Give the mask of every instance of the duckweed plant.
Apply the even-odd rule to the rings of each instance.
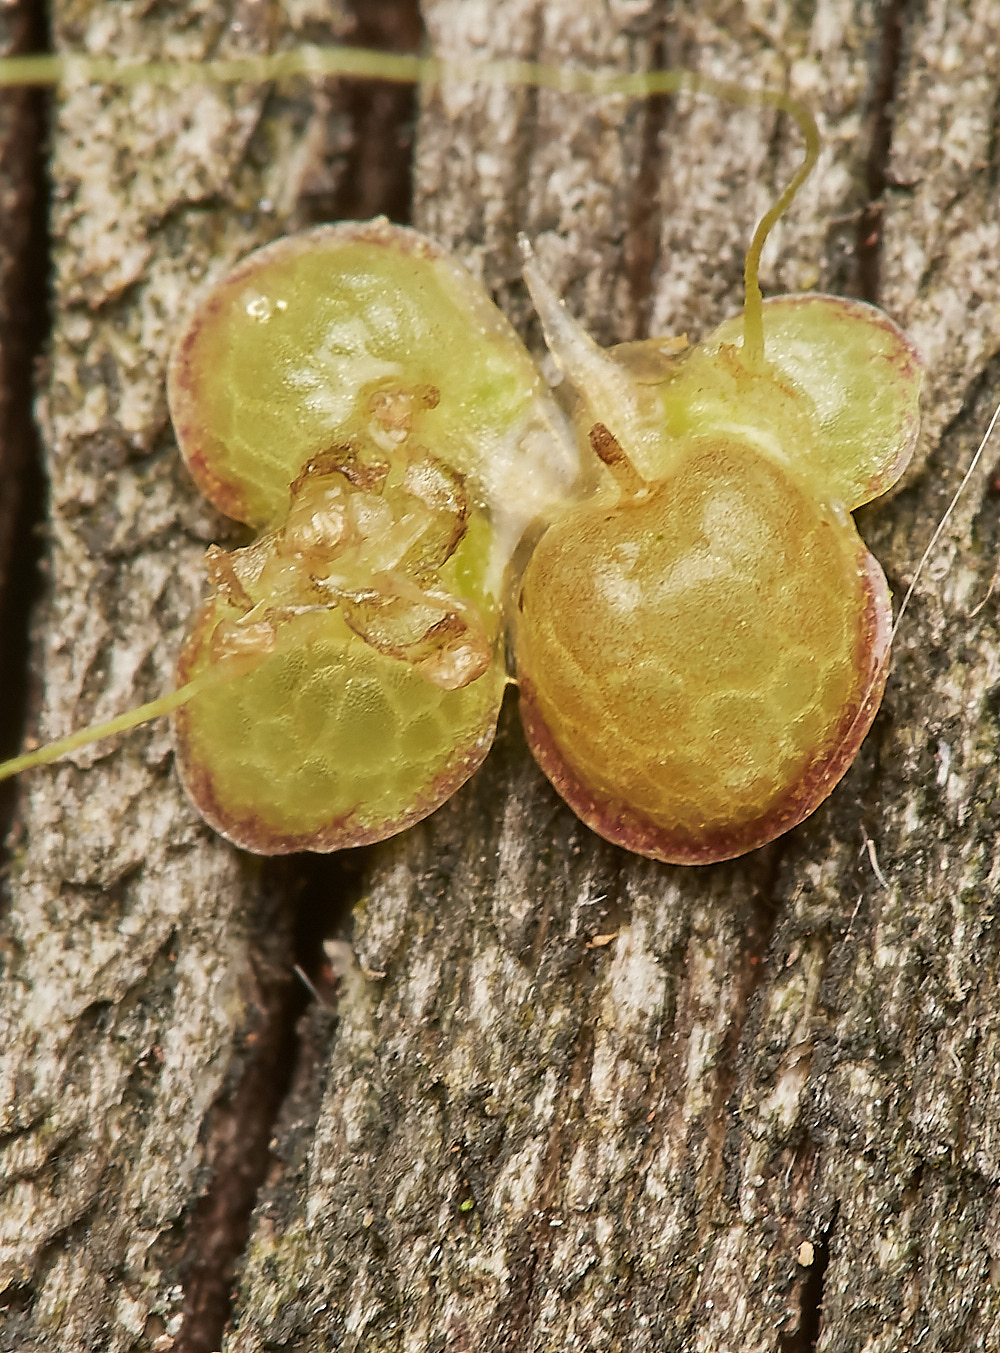
[[[892,619],[887,583],[849,514],[896,483],[915,446],[922,365],[911,343],[881,311],[851,300],[811,294],[762,301],[757,276],[762,244],[815,162],[819,141],[811,115],[783,94],[737,89],[680,71],[625,78],[506,62],[473,68],[349,49],[316,50],[195,67],[91,68],[102,81],[271,79],[304,71],[432,80],[450,77],[636,95],[683,88],[786,110],[804,133],[804,163],[758,227],[747,255],[745,308],[694,347],[659,338],[602,351],[565,310],[525,241],[525,277],[562,380],[555,398],[515,332],[475,280],[430,239],[382,220],[322,227],[253,252],[203,298],[173,351],[167,393],[180,450],[199,488],[218,509],[259,532],[251,545],[206,557],[211,594],[193,622],[170,695],[1,765],[2,779],[164,714],[173,715],[179,774],[196,808],[214,829],[250,852],[328,851],[389,837],[434,811],[472,774],[489,752],[506,681],[517,681],[528,742],[546,776],[584,822],[617,845],[667,862],[700,863],[734,857],[774,838],[812,813],[849,767],[879,706],[888,669]],[[59,80],[68,67],[57,58],[20,58],[0,64],[0,84]]]

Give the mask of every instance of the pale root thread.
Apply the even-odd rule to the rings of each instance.
[[[236,678],[229,674],[219,674],[216,682],[205,679],[215,672],[190,682],[164,696],[137,707],[105,722],[84,728],[64,738],[0,763],[0,782],[37,766],[50,763],[70,753],[90,744],[129,730],[170,713],[187,703],[210,686],[223,684]]]
[[[747,107],[770,107],[791,117],[799,128],[805,146],[802,163],[757,226],[745,259],[744,348],[749,366],[760,366],[764,349],[759,266],[762,249],[773,226],[784,213],[816,164],[820,146],[818,129],[810,111],[780,89],[748,89],[691,71],[663,70],[634,74],[555,67],[524,61],[448,60],[341,46],[303,46],[286,52],[205,62],[151,63],[131,66],[108,59],[78,55],[46,55],[11,57],[0,61],[0,87],[67,84],[170,85],[263,83],[295,77],[346,77],[429,86],[451,83],[540,88],[567,93],[644,98],[663,93],[692,92]]]
[[[1000,418],[1000,404],[998,404],[970,464],[923,552],[900,604],[889,637],[889,652],[895,642],[904,614],[914,593],[920,577],[958,504],[978,467]],[[859,721],[864,715],[867,703],[875,684],[873,679],[868,686],[845,736],[850,737]],[[881,870],[877,870],[881,882],[886,886]]]
[[[904,613],[913,594],[920,576],[959,502],[978,467],[1000,418],[1000,404],[994,412],[969,466],[922,554],[900,605],[891,633],[890,642],[894,642]]]

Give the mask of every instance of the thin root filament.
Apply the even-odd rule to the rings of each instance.
[[[524,61],[445,60],[352,47],[308,45],[267,55],[205,61],[137,63],[130,65],[103,58],[69,55],[20,56],[0,60],[0,87],[84,83],[98,83],[122,86],[262,83],[299,76],[375,79],[396,83],[438,85],[448,82],[551,89],[557,91],[644,98],[654,94],[689,91],[743,106],[774,108],[791,116],[805,140],[804,160],[756,228],[745,261],[744,351],[749,365],[761,365],[764,349],[759,263],[766,238],[813,169],[819,154],[819,131],[809,109],[781,90],[745,88],[693,72],[669,70],[630,74],[555,67]]]
[[[64,738],[0,763],[0,782],[37,766],[51,763],[70,753],[95,742],[129,730],[170,713],[187,703],[211,683],[203,676],[192,681],[162,697],[137,707],[103,723],[88,726]]]

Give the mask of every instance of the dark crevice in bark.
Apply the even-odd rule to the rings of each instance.
[[[987,181],[991,189],[995,190],[1000,180],[1000,85],[997,90],[992,103],[990,112],[987,148]]]
[[[735,1066],[747,1016],[757,989],[768,977],[767,958],[779,915],[778,888],[787,845],[783,837],[748,856],[742,865],[724,867],[753,868],[754,884],[747,915],[742,952],[743,966],[740,975],[740,997],[738,1005],[743,1015],[742,1019],[731,1024],[727,1033],[726,1045],[731,1057],[731,1066]]]
[[[779,1353],[812,1353],[817,1348],[822,1330],[822,1311],[826,1273],[830,1258],[830,1235],[834,1222],[831,1226],[818,1240],[812,1242],[812,1260],[807,1269],[799,1290],[799,1301],[800,1315],[798,1328],[794,1333],[781,1336],[778,1342]]]
[[[673,96],[665,94],[647,96],[642,105],[643,131],[639,166],[631,188],[625,239],[625,265],[634,319],[633,339],[648,336],[652,303],[654,274],[659,260],[662,215],[661,182],[663,171],[661,142],[667,123]],[[650,39],[650,56],[652,69],[666,68],[665,24],[661,21]]]
[[[352,126],[352,145],[348,152],[346,169],[336,205],[336,214],[345,219],[366,219],[383,213],[400,224],[411,220],[412,154],[417,98],[415,87],[367,80],[348,82],[343,105]],[[355,26],[353,44],[395,52],[418,53],[424,33],[417,0],[356,0],[353,6]]]
[[[30,1284],[14,1280],[0,1291],[0,1311],[4,1316],[4,1320],[10,1320],[30,1310],[35,1297],[35,1288]]]
[[[0,93],[0,199],[3,203],[3,224],[0,242],[0,637],[0,758],[15,753],[20,746],[29,691],[28,633],[29,613],[40,587],[41,538],[37,528],[44,517],[44,497],[38,442],[32,412],[32,370],[45,342],[48,326],[47,297],[48,235],[44,149],[46,125],[44,94],[37,90],[11,90]],[[48,47],[44,11],[40,0],[22,0],[0,16],[0,54],[39,51]],[[0,844],[6,839],[17,791],[13,781],[0,784]]]
[[[536,223],[529,221],[529,204],[532,198],[531,177],[534,150],[539,144],[538,130],[540,114],[541,90],[529,84],[517,93],[520,100],[515,143],[521,148],[515,160],[511,198],[511,218],[516,224],[516,232]],[[545,27],[543,7],[534,10],[531,20],[532,33],[529,50],[533,59],[544,65],[548,59],[545,49]],[[515,241],[511,271],[521,295],[528,296],[523,282],[520,253]],[[529,322],[534,322],[534,306],[528,300]],[[508,311],[508,317],[517,325],[516,311]]]
[[[540,90],[530,85],[516,91],[516,130],[514,139],[519,151],[514,160],[509,192],[505,204],[505,217],[511,228],[493,234],[481,213],[478,218],[476,228],[479,243],[488,240],[490,247],[483,280],[493,299],[517,330],[524,342],[534,351],[544,351],[545,346],[539,322],[522,276],[522,262],[516,238],[523,230],[533,239],[539,223],[530,216],[532,166],[538,139],[536,132],[540,111]],[[545,64],[544,40],[544,14],[537,8],[530,16],[531,35],[524,52],[525,58]]]
[[[175,1353],[210,1353],[219,1348],[229,1311],[235,1264],[244,1249],[257,1192],[270,1164],[270,1143],[275,1120],[291,1081],[296,1051],[295,1025],[310,997],[291,972],[292,927],[290,911],[282,896],[287,890],[284,864],[270,869],[272,886],[264,889],[272,914],[261,917],[257,932],[263,937],[256,958],[255,1021],[246,1034],[247,1062],[242,1076],[228,1100],[215,1106],[209,1122],[207,1152],[213,1163],[213,1176],[187,1227],[184,1252],[179,1264],[184,1284],[183,1322],[174,1347]]]
[[[330,940],[350,942],[353,908],[368,885],[371,850],[365,847],[326,855],[303,855],[296,858],[301,883],[296,912],[295,945],[296,963],[306,980],[313,984],[320,999],[329,999],[338,976],[332,969],[326,945]]]
[[[783,837],[759,850],[754,857],[757,868],[751,903],[752,907],[750,924],[746,933],[746,953],[750,971],[745,993],[746,1002],[750,1000],[765,977],[765,963],[779,914],[778,888],[783,864],[788,848],[787,838]]]
[[[316,1061],[316,1052],[300,1047],[299,1022],[314,997],[325,1003],[333,1001],[337,977],[326,960],[323,943],[329,937],[346,933],[352,908],[364,884],[369,851],[357,850],[326,856],[305,855],[264,864],[265,897],[270,899],[274,914],[262,917],[257,929],[265,944],[257,959],[256,1020],[245,1041],[251,1053],[238,1085],[225,1103],[216,1106],[209,1129],[208,1154],[214,1158],[212,1178],[188,1226],[184,1257],[178,1262],[185,1281],[184,1319],[174,1353],[211,1353],[220,1347],[230,1309],[234,1272],[245,1245],[259,1192],[274,1162],[271,1146],[276,1123],[302,1073],[301,1058]]]
[[[858,218],[856,251],[857,269],[856,293],[873,305],[879,302],[882,229],[884,208],[883,195],[890,182],[888,169],[892,140],[895,96],[903,46],[903,26],[908,0],[890,0],[883,19],[882,40],[869,111],[871,137],[865,165],[866,203]]]

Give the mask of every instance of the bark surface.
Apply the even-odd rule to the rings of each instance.
[[[391,1350],[864,1351],[1000,1349],[1000,1037],[996,754],[1000,657],[991,587],[1000,531],[993,453],[973,480],[921,581],[898,638],[885,703],[853,769],[810,821],[771,846],[730,864],[682,870],[634,858],[595,839],[560,802],[527,755],[512,702],[487,765],[442,811],[392,843],[320,866],[260,864],[213,837],[187,804],[172,772],[169,731],[157,726],[25,778],[11,860],[0,1003],[0,1350]],[[202,504],[176,460],[162,395],[165,358],[194,291],[252,246],[351,202],[383,205],[385,154],[359,130],[374,98],[302,85],[283,90],[71,90],[58,101],[53,146],[54,326],[42,410],[52,486],[50,588],[35,647],[45,689],[35,734],[46,739],[160,693],[201,588],[200,554],[230,529]],[[723,79],[782,85],[811,104],[823,134],[822,162],[765,255],[765,292],[815,287],[875,299],[916,339],[928,362],[922,445],[906,486],[859,525],[901,594],[985,427],[1000,385],[1000,31],[993,4],[706,6],[632,0],[426,0],[429,42],[441,55],[500,55],[632,70],[685,65]],[[688,96],[640,102],[455,85],[422,96],[412,220],[459,253],[537,346],[514,240],[524,230],[572,311],[605,343],[653,332],[699,335],[739,306],[742,255],[753,225],[799,158],[787,119]],[[279,9],[208,1],[178,10],[68,5],[56,29],[60,45],[139,56],[219,54],[358,32],[320,0]],[[353,951],[330,1005],[298,997],[291,965],[353,901]],[[241,1256],[224,1333],[231,1266]]]

